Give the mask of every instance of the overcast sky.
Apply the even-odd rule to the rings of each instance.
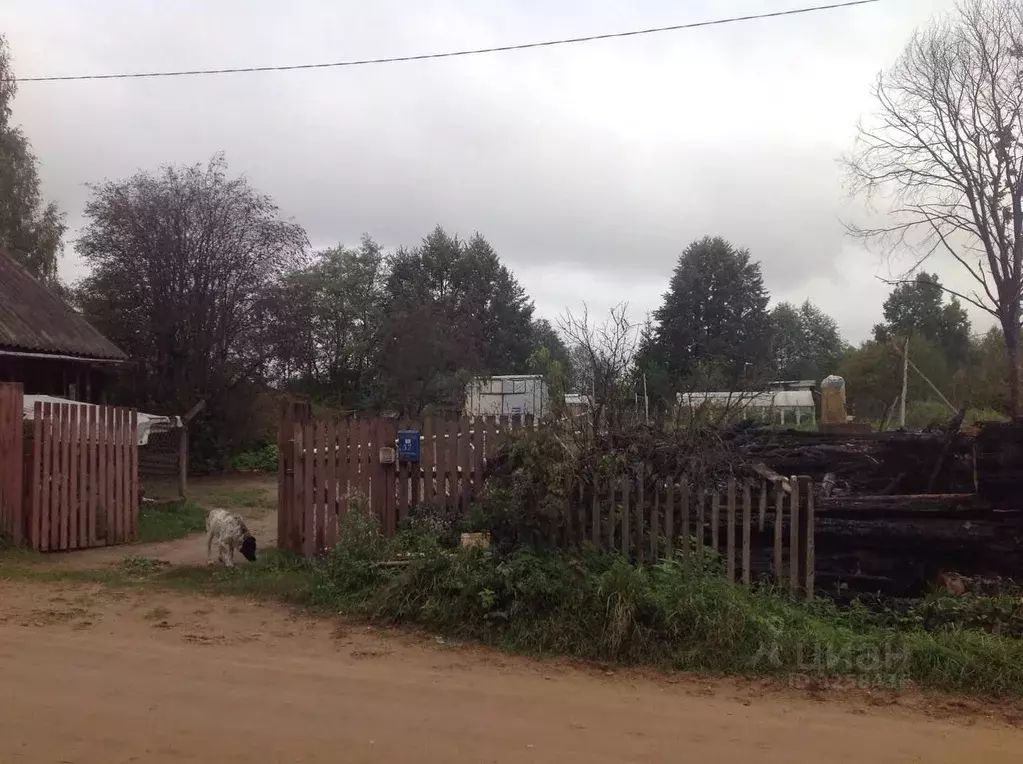
[[[874,5],[779,19],[529,51],[372,67],[187,78],[22,84],[13,107],[41,162],[44,191],[66,211],[74,238],[90,183],[170,162],[192,164],[223,150],[233,172],[244,173],[307,230],[314,247],[356,242],[365,231],[386,247],[415,243],[437,223],[461,235],[482,231],[529,291],[541,315],[552,318],[585,300],[596,311],[627,299],[637,320],[657,306],[681,249],[704,234],[722,235],[760,260],[774,300],[812,300],[836,317],[849,341],[863,340],[880,317],[890,267],[845,236],[840,220],[862,213],[863,202],[846,199],[838,159],[852,148],[856,119],[871,108],[869,89],[875,75],[894,61],[913,28],[952,4],[952,0],[886,0]],[[178,0],[3,0],[0,28],[8,36],[18,76],[303,63],[460,49],[617,31],[814,5],[810,0],[577,0],[486,3],[476,1]],[[69,241],[60,272],[71,281],[84,273]],[[947,283],[957,283],[954,267],[939,268]]]

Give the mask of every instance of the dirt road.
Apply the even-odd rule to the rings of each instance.
[[[99,587],[2,582],[0,586],[0,762],[114,764],[121,762],[589,762],[855,762],[1017,762],[1023,759],[1023,732],[975,716],[967,724],[932,718],[898,707],[851,706],[699,680],[671,682],[621,674],[610,676],[441,644],[419,637],[401,636],[299,616],[277,606],[152,592],[119,592]]]

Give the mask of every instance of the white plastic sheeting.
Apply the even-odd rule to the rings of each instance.
[[[179,417],[170,417],[147,414],[139,412],[137,417],[138,423],[138,446],[147,445],[150,435],[175,429],[181,427],[181,421]],[[35,402],[57,404],[71,404],[93,408],[100,408],[93,404],[85,404],[69,399],[43,395],[25,395],[23,399],[23,419],[29,421],[34,419]]]

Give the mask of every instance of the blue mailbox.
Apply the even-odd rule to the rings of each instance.
[[[400,430],[397,435],[398,445],[398,457],[399,461],[410,462],[419,462],[420,458],[420,432],[415,430]]]

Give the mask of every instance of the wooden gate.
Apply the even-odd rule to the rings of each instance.
[[[26,494],[27,538],[30,547],[40,551],[70,550],[128,542],[137,539],[139,510],[138,497],[138,448],[137,411],[105,406],[39,403],[35,405],[29,457],[31,468]]]
[[[337,524],[347,513],[351,501],[365,501],[379,519],[383,533],[392,536],[411,509],[421,504],[429,504],[444,510],[459,511],[468,506],[481,485],[485,463],[513,430],[534,426],[533,417],[427,418],[419,425],[388,418],[353,418],[338,420],[310,420],[305,412],[288,411],[281,421],[278,442],[279,463],[278,546],[309,557],[335,545]],[[418,462],[381,463],[381,447],[395,448],[398,430],[420,431],[420,458]]]
[[[24,536],[23,501],[23,392],[20,384],[0,383],[0,533],[15,543],[20,545]]]

